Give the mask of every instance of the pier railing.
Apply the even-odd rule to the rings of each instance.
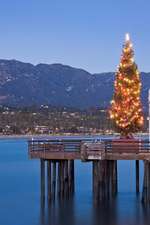
[[[109,140],[97,141],[89,139],[87,140],[64,139],[58,140],[60,139],[54,139],[50,140],[31,140],[28,142],[29,146],[29,155],[36,156],[43,154],[44,154],[44,156],[47,154],[54,154],[61,153],[64,158],[64,154],[75,154],[79,157],[84,160],[93,158],[102,159],[107,155],[110,153],[114,155],[116,153],[121,155],[121,154],[125,153],[130,155],[133,154],[145,153],[150,153],[150,142],[147,140],[138,140],[125,139],[127,140],[121,139]],[[72,155],[72,157],[75,157],[76,155]]]
[[[150,144],[149,140],[142,140],[134,139],[136,140],[128,139],[130,140],[126,139],[126,140],[119,139],[117,140],[106,140],[105,143],[105,150],[106,152],[110,152],[127,153],[138,153],[142,152],[143,153],[150,152]]]
[[[54,152],[58,151],[73,152],[80,152],[81,146],[83,142],[83,140],[74,140],[72,139],[68,140],[62,139],[64,140],[55,139],[57,140],[29,140],[28,142],[29,150],[30,152],[37,151],[50,151]],[[90,140],[86,140],[87,143],[92,141]]]

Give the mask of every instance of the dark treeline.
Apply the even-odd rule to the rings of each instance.
[[[41,134],[74,133],[84,133],[89,134],[102,133],[106,134],[107,133],[114,133],[114,128],[113,124],[110,120],[108,114],[108,110],[104,109],[95,108],[91,108],[87,110],[81,110],[73,108],[57,107],[51,107],[47,106],[35,107],[15,108],[4,106],[0,106],[0,134]],[[145,115],[145,124],[143,129],[146,133],[148,126],[147,115]]]

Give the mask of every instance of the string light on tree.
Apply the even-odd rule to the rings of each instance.
[[[117,130],[124,136],[129,136],[133,133],[138,131],[142,128],[144,120],[143,117],[141,102],[140,97],[141,88],[140,75],[136,65],[134,61],[134,55],[133,46],[131,42],[128,32],[125,36],[125,43],[123,47],[120,63],[116,73],[114,85],[114,92],[113,99],[111,102],[111,107],[109,113],[110,113],[110,117],[115,123]]]

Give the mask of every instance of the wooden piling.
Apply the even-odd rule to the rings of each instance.
[[[108,164],[107,160],[103,160],[101,161],[102,167],[102,199],[103,201],[108,200],[108,185],[107,187],[108,183],[108,176],[107,178],[108,174],[108,170],[107,166]]]
[[[68,177],[68,160],[65,160],[64,165],[64,194],[65,198],[68,197],[68,190],[69,192],[68,185],[69,187],[68,180],[69,180]]]
[[[92,171],[93,171],[92,174],[92,178],[93,184],[92,182],[93,186],[92,184],[93,188],[93,195],[95,200],[96,196],[95,198],[96,190],[96,161],[93,161],[92,164],[93,164]]]
[[[93,192],[94,202],[96,203],[100,201],[100,202],[107,199],[109,195],[109,165],[107,161],[105,160],[94,160],[93,163]]]
[[[110,187],[109,185],[110,191],[110,199],[112,197],[113,185],[112,186],[113,180],[113,162],[115,161],[111,160],[110,160],[109,164],[110,170],[110,178],[109,176],[110,182]]]
[[[73,194],[74,192],[74,160],[69,160],[69,190],[70,194]]]
[[[58,169],[57,182],[57,189],[58,197],[60,197],[61,189],[61,168],[60,161],[58,161]]]
[[[99,173],[100,169],[100,165],[98,160],[94,160],[93,163],[93,191],[94,201],[97,202],[99,198],[99,191],[100,193],[99,184],[100,186],[99,181],[100,183],[99,175],[100,175]]]
[[[144,175],[143,186],[142,199],[142,203],[147,204],[149,204],[150,202],[150,162],[146,160],[144,162]]]
[[[45,200],[45,160],[41,159],[40,161],[40,165],[41,177],[41,202],[43,202],[44,204]]]
[[[118,171],[117,160],[114,160],[115,168],[115,194],[117,194],[118,190]]]
[[[71,192],[74,193],[74,178],[75,180],[74,173],[74,160],[71,160],[71,169],[70,167],[71,172],[70,170],[71,176]]]
[[[63,199],[64,193],[64,160],[62,160],[60,161],[61,173],[60,181],[61,185],[59,186],[61,186],[60,191],[61,199]]]
[[[112,164],[111,169],[112,169],[111,176],[111,193],[113,197],[116,196],[118,189],[117,173],[117,160],[112,160],[111,163]]]
[[[150,203],[150,163],[148,160],[147,167],[147,203]]]
[[[142,203],[144,203],[145,205],[146,199],[146,186],[147,188],[146,181],[146,175],[147,177],[146,170],[146,163],[147,162],[143,161],[144,165],[144,170],[143,183],[142,197]]]
[[[136,160],[136,192],[138,195],[139,191],[139,160]]]
[[[51,190],[52,192],[51,187],[51,160],[47,160],[47,190],[48,200],[50,201],[52,196],[50,195],[52,195]]]
[[[53,161],[52,163],[53,165],[52,174],[53,172],[52,177],[52,193],[53,199],[55,199],[56,191],[56,161]]]
[[[74,191],[74,161],[72,160],[59,160],[58,163],[58,171],[57,182],[57,186],[58,196],[60,200],[70,196]]]
[[[110,168],[111,170],[110,165],[111,164],[109,160],[105,160],[105,194],[107,201],[110,197],[110,190],[111,192],[110,187]]]
[[[116,195],[117,191],[117,162],[113,160],[94,160],[93,163],[93,190],[94,202],[98,202],[96,201],[102,202],[106,201],[105,202],[111,198]]]
[[[99,163],[99,169],[98,174],[99,172],[98,176],[99,182],[98,189],[99,187],[99,201],[104,201],[105,199],[105,181],[106,183],[105,178],[105,160],[101,160]]]
[[[68,163],[69,163],[68,173],[69,179],[69,196],[71,192],[71,161],[70,159]]]

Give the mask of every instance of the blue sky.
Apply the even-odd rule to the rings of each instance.
[[[44,63],[61,63],[88,70],[90,72],[100,72],[115,71],[119,61],[125,33],[129,32],[133,42],[135,53],[135,57],[140,71],[150,71],[150,0],[128,0],[124,1],[120,0],[24,0],[0,0],[0,58],[5,59],[15,59],[36,64],[41,62]]]

